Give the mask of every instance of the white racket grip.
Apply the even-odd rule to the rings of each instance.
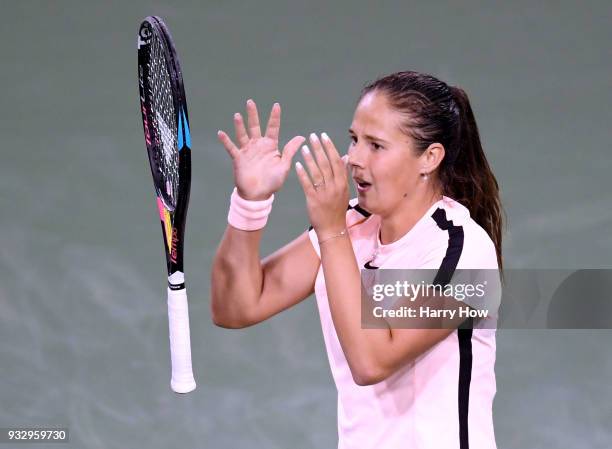
[[[189,322],[188,304],[187,300],[186,289],[174,290],[168,289],[168,303],[169,333],[171,356],[172,370],[171,387],[174,392],[179,393],[187,393],[193,391],[196,387],[195,381],[192,369]]]

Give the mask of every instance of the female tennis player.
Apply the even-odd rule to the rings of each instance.
[[[264,136],[261,131],[255,102],[247,101],[247,126],[239,113],[234,116],[236,143],[220,130],[218,136],[232,159],[236,187],[232,193],[227,227],[214,260],[212,271],[212,317],[217,326],[240,328],[261,322],[315,293],[330,365],[338,392],[338,420],[339,448],[380,449],[413,448],[496,448],[491,411],[496,388],[494,372],[495,329],[435,329],[361,328],[361,269],[394,268],[424,268],[450,272],[463,268],[501,269],[501,208],[498,185],[482,149],[475,119],[465,92],[428,75],[404,71],[381,78],[363,88],[349,131],[350,143],[347,156],[341,157],[329,136],[310,134],[308,146],[301,147],[306,166],[296,162],[296,171],[305,194],[311,229],[260,262],[259,243],[275,195],[287,177],[293,157],[305,139],[297,135],[279,152],[280,105],[273,106]],[[356,185],[358,198],[349,201],[348,176]]]

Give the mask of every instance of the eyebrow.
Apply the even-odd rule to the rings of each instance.
[[[369,140],[371,141],[375,141],[380,142],[385,144],[389,144],[389,142],[381,138],[376,137],[371,135],[367,135],[367,133],[364,137]],[[348,130],[350,134],[356,135],[352,128],[348,128],[350,129]]]

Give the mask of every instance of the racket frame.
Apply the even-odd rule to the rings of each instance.
[[[188,112],[180,63],[170,32],[161,18],[156,16],[148,16],[141,23],[138,34],[138,71],[141,109],[146,146],[157,197],[157,205],[162,227],[168,277],[168,304],[172,373],[171,387],[175,392],[186,393],[196,388],[192,370],[187,299],[184,278],[184,246],[185,226],[190,194],[191,174],[191,141]],[[150,45],[154,38],[153,33],[163,42],[164,59],[170,80],[177,133],[179,185],[175,208],[166,203],[160,190],[156,163],[154,159],[155,144],[150,137],[148,126],[152,126],[150,117],[154,114],[144,81],[147,75],[148,52],[143,47]]]

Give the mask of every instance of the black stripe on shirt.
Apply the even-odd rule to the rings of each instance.
[[[464,239],[464,234],[462,226],[455,226],[451,221],[447,220],[446,211],[439,207],[432,215],[432,217],[440,229],[448,231],[449,238],[447,250],[443,260],[435,278],[433,284],[440,284],[445,287],[450,281],[456,268],[463,249]]]
[[[463,322],[458,331],[458,338],[460,359],[459,366],[458,395],[459,439],[460,449],[469,449],[468,415],[469,407],[469,396],[473,358],[472,349],[472,334],[473,321],[471,318]],[[440,229],[448,231],[449,239],[446,253],[433,284],[439,284],[443,286],[449,283],[452,278],[462,252],[464,243],[463,227],[454,225],[452,221],[448,220],[444,209],[438,208],[432,216]]]
[[[356,206],[349,206],[349,209],[352,209],[351,208],[358,212],[362,215],[367,218],[371,216],[371,213],[362,208],[359,204],[354,205]]]
[[[460,449],[469,449],[468,426],[469,396],[470,387],[473,356],[472,353],[472,334],[473,318],[469,318],[462,324],[469,327],[466,328],[460,328],[457,330],[458,334],[460,358],[459,369],[458,407],[459,419],[459,435]]]

